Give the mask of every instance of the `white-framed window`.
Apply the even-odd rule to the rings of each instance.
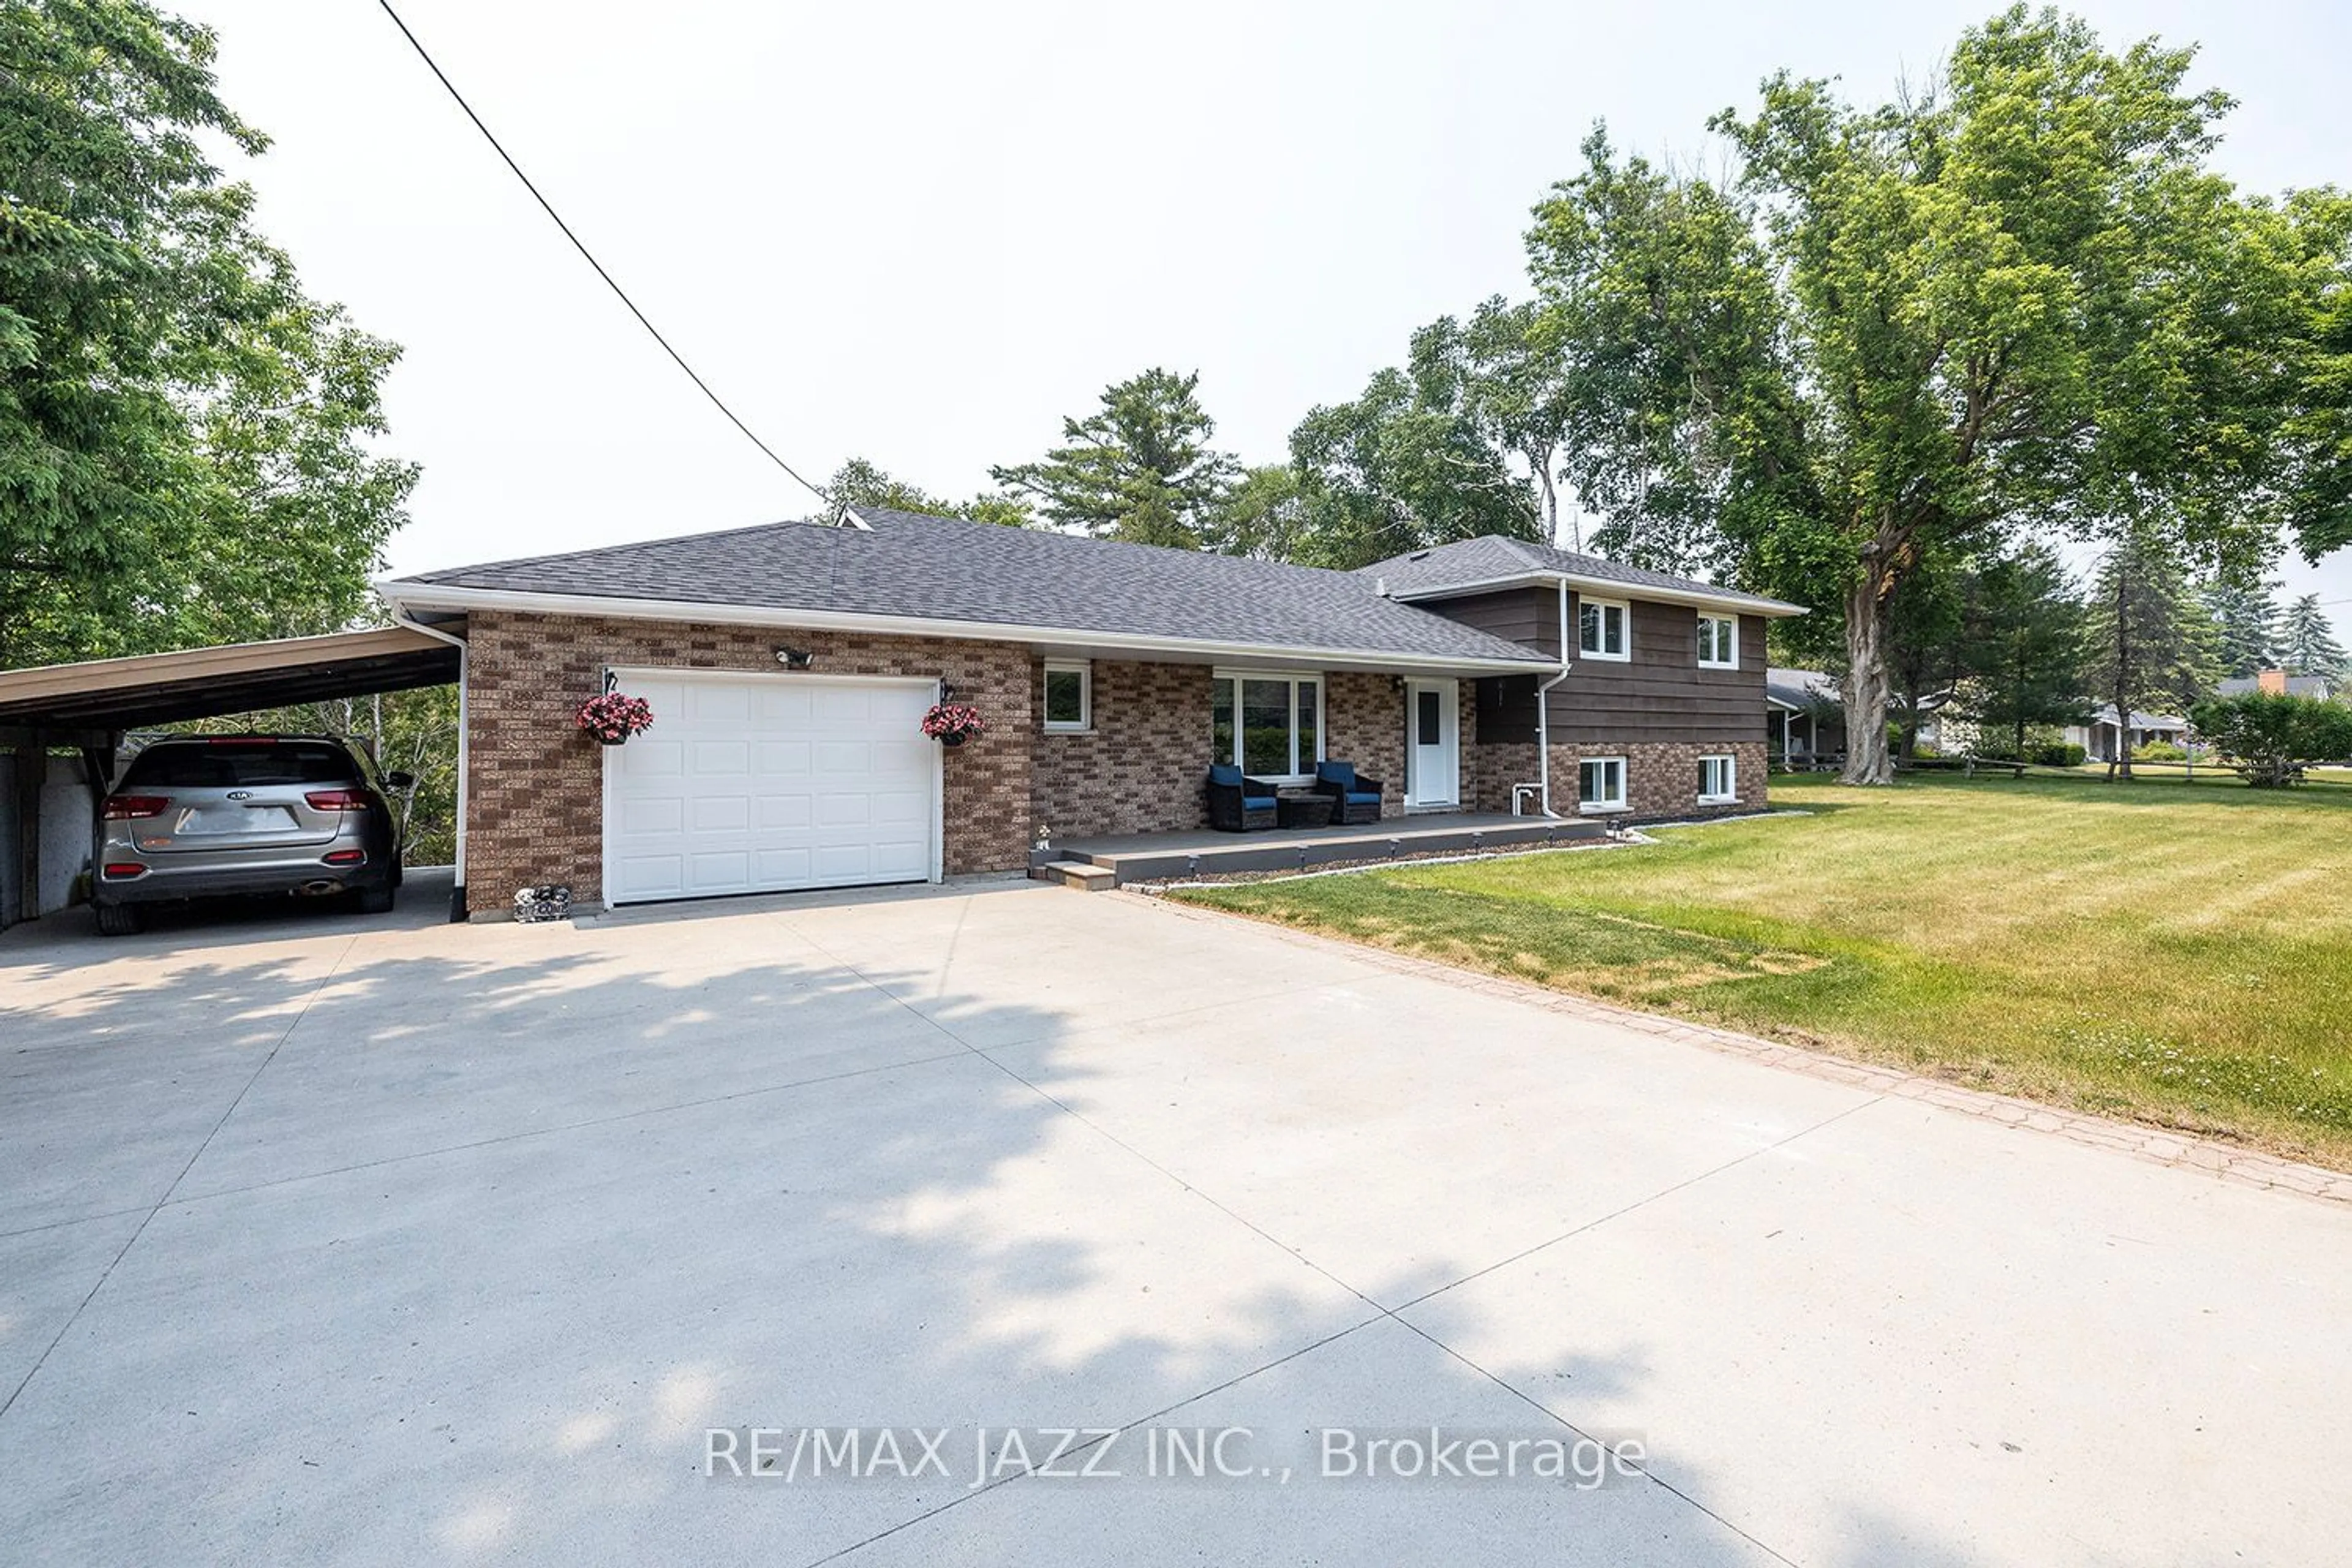
[[[1697,662],[1700,667],[1737,668],[1738,665],[1738,622],[1736,616],[1720,616],[1703,613],[1697,616]]]
[[[1625,602],[1585,597],[1579,601],[1580,649],[1586,658],[1622,661],[1630,660],[1630,605]]]
[[[1312,776],[1317,763],[1324,758],[1324,681],[1318,673],[1272,672],[1219,669],[1212,672],[1212,762],[1238,764],[1248,776],[1301,782]]]
[[[1579,765],[1579,807],[1580,812],[1592,813],[1626,810],[1626,760],[1621,757],[1582,759]]]
[[[1711,804],[1737,801],[1736,757],[1730,754],[1701,756],[1698,760],[1697,798],[1701,803]]]
[[[1043,728],[1048,731],[1082,732],[1091,729],[1091,676],[1089,661],[1047,660],[1044,665],[1043,689]]]

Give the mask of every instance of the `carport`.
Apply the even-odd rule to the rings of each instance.
[[[123,736],[134,730],[334,698],[370,695],[451,683],[462,679],[462,645],[444,635],[401,625],[390,627],[0,671],[0,927],[63,907],[54,889],[69,880],[89,844],[91,812],[106,790]],[[80,766],[52,767],[53,755],[78,752]]]

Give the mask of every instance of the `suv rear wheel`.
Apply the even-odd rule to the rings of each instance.
[[[396,887],[389,882],[383,885],[364,888],[356,891],[355,901],[357,910],[362,914],[382,914],[390,912],[394,907]]]
[[[101,935],[112,937],[137,934],[143,927],[142,912],[136,905],[121,904],[100,904],[94,906],[98,930]]]

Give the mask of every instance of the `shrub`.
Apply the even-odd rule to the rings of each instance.
[[[2079,743],[2068,742],[2050,742],[2032,748],[2032,753],[2028,760],[2043,766],[2072,768],[2082,766],[2087,758],[2086,747]]]
[[[2147,742],[2135,748],[2132,754],[2134,761],[2143,763],[2184,761],[2188,755],[2185,748],[2169,742]]]
[[[2276,787],[2300,781],[2300,769],[2308,764],[2352,756],[2352,709],[2314,699],[2255,693],[2197,704],[2190,719],[2197,734],[2232,762],[2242,775],[2256,787]]]

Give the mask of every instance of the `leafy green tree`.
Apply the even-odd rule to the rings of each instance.
[[[1034,510],[1022,498],[986,491],[965,503],[953,502],[895,477],[866,458],[852,456],[829,478],[824,489],[826,502],[821,520],[833,526],[844,525],[851,509],[877,508],[1013,526],[1034,526]]]
[[[1307,500],[1297,470],[1287,463],[1255,466],[1245,470],[1218,510],[1208,543],[1219,552],[1274,560],[1292,560],[1299,553],[1307,520]]]
[[[2311,561],[2352,543],[2352,197],[2333,189],[2298,194],[2290,205],[2300,224],[2314,276],[2319,279],[2305,335],[2284,345],[2298,352],[2304,384],[2300,405],[2288,429],[2297,457],[2291,482],[2290,515],[2303,552]]]
[[[2214,565],[2243,571],[2280,526],[2290,419],[2307,390],[2293,345],[2309,330],[2325,272],[2313,259],[2325,237],[2286,209],[2244,201],[2204,166],[2228,100],[2183,89],[2191,53],[2145,43],[2111,54],[2082,22],[2017,7],[1964,35],[1927,90],[1878,109],[1850,106],[1825,82],[1773,77],[1755,114],[1717,116],[1739,165],[1727,184],[1618,156],[1600,132],[1586,142],[1586,168],[1537,209],[1530,267],[1568,360],[1570,478],[1610,519],[1607,542],[1628,554],[1695,565],[1811,602],[1843,621],[1851,734],[1849,782],[1886,783],[1887,633],[1898,589],[1922,567],[2034,525],[2109,539],[2125,530],[2170,538]]]
[[[2115,706],[2120,729],[2127,730],[2133,710],[2185,711],[2208,695],[2220,678],[2219,640],[2210,616],[2190,587],[2175,554],[2158,542],[2128,540],[2111,548],[2101,560],[2093,581],[2084,627],[2090,683],[2098,696]],[[2129,744],[2118,744],[2109,776],[2131,777]]]
[[[1408,364],[1420,401],[1430,406],[1455,409],[1486,447],[1525,466],[1538,498],[1537,525],[1543,540],[1581,550],[1582,542],[1571,510],[1570,539],[1561,540],[1556,468],[1570,411],[1563,357],[1558,352],[1555,321],[1532,300],[1514,306],[1496,295],[1479,305],[1466,324],[1447,316],[1414,333]]]
[[[1531,482],[1514,473],[1466,405],[1462,384],[1437,376],[1424,382],[1393,368],[1376,372],[1358,399],[1312,409],[1293,432],[1289,443],[1306,501],[1306,519],[1295,557],[1312,564],[1349,569],[1426,546],[1493,533],[1536,541],[1543,537]]]
[[[222,103],[214,88],[215,36],[136,0],[0,0],[0,664],[134,652],[173,644],[329,630],[368,614],[368,582],[416,478],[414,467],[368,451],[383,425],[378,390],[398,351],[347,324],[338,308],[308,299],[289,259],[253,229],[251,189],[226,179],[206,157],[209,143],[257,155],[268,142]]]
[[[2280,613],[2273,595],[2279,584],[2267,580],[2255,587],[2220,582],[2205,589],[2205,605],[2217,630],[2220,661],[2225,677],[2246,678],[2276,665]]]
[[[2305,766],[2352,758],[2352,710],[2336,703],[2283,695],[2255,693],[2200,703],[2191,711],[2191,724],[2199,736],[2234,762],[2241,774],[2256,787],[2277,787],[2301,782]]]
[[[1209,445],[1215,426],[1197,397],[1199,374],[1181,374],[1157,367],[1105,389],[1099,411],[1083,419],[1064,419],[1063,444],[1038,461],[991,468],[992,479],[1013,493],[1033,499],[1045,518],[1058,525],[1132,542],[1198,549],[1209,539],[1237,473],[1236,460]]]
[[[2279,652],[2282,667],[2294,675],[2322,677],[2333,682],[2344,679],[2347,658],[2316,595],[2304,595],[2294,602],[2280,620]]]

